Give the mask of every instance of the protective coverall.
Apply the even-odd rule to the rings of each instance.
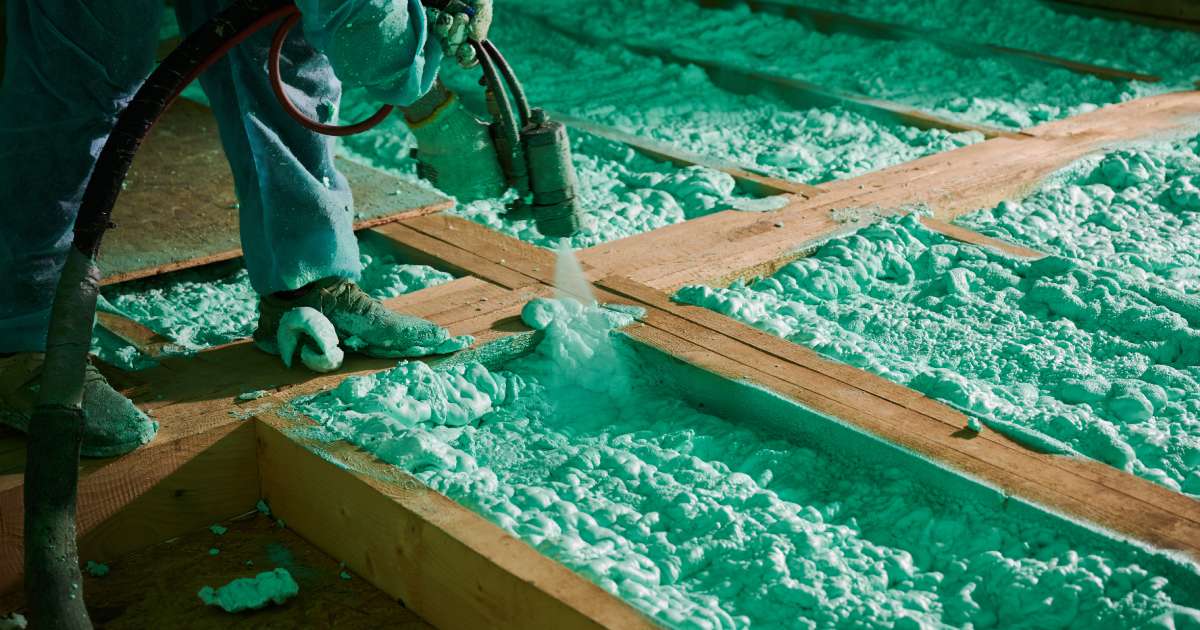
[[[161,0],[8,0],[6,68],[0,98],[0,192],[0,353],[43,351],[51,303],[86,181],[116,116],[154,66],[162,9]],[[294,289],[326,277],[358,278],[358,246],[352,232],[353,202],[346,179],[335,169],[333,141],[300,127],[280,108],[264,74],[272,29],[266,29],[237,47],[199,78],[218,121],[221,139],[232,168],[240,209],[241,238],[251,282],[260,295]],[[296,0],[303,19],[284,45],[281,68],[292,101],[309,117],[320,120],[340,99],[341,83],[364,86],[382,102],[409,105],[431,87],[443,54],[437,40],[427,36],[426,14],[417,0]],[[190,33],[227,3],[222,0],[175,0],[181,31]]]

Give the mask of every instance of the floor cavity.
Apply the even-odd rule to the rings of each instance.
[[[449,362],[437,368],[409,361],[389,371],[348,379],[334,390],[296,401],[297,409],[318,421],[317,433],[330,440],[345,439],[402,468],[671,628],[704,628],[872,626],[1077,627],[1199,623],[1197,568],[1050,515],[971,482],[937,485],[922,471],[933,469],[945,478],[953,474],[858,433],[835,445],[819,441],[853,431],[771,394],[688,368],[611,335],[610,329],[630,321],[624,315],[572,303],[539,300],[526,307],[524,320],[544,335],[532,353],[492,368],[476,362]],[[787,408],[777,416],[800,433],[769,431],[743,395]],[[682,394],[689,387],[721,400],[735,413],[724,417],[699,409]],[[864,458],[864,439],[888,454]]]

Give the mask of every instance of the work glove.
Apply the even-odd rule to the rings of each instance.
[[[462,67],[471,68],[478,64],[477,53],[469,41],[480,42],[486,40],[492,20],[493,10],[492,0],[451,0],[443,9],[427,8],[431,32],[441,43],[445,54],[455,58]]]

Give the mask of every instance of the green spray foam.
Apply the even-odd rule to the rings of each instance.
[[[1001,45],[1119,69],[1157,74],[1172,82],[1189,83],[1200,77],[1196,61],[1200,56],[1200,34],[1193,31],[1155,28],[1129,20],[1095,18],[1058,11],[1037,0],[1007,0],[1003,2],[988,0],[842,0],[834,4],[826,0],[786,0],[788,4],[805,5],[913,27],[967,41]]]
[[[174,341],[182,352],[193,352],[250,336],[257,322],[258,295],[250,285],[248,273],[239,263],[205,269],[184,271],[164,277],[119,284],[105,289],[106,308],[136,321]],[[427,266],[405,264],[399,261],[389,246],[368,236],[360,236],[361,288],[373,297],[383,300],[453,280],[451,275]],[[125,369],[140,369],[154,365],[151,361],[120,340],[102,331],[93,336],[93,350],[101,359]]]
[[[1187,139],[1131,146],[1082,160],[1050,178],[1038,191],[1017,202],[1002,202],[998,207],[959,218],[958,224],[1045,252],[1077,259],[1098,268],[1114,270],[1143,283],[1176,290],[1193,296],[1200,292],[1200,174],[1200,136]]]
[[[273,570],[260,573],[252,578],[238,578],[217,589],[207,585],[198,591],[198,596],[206,605],[218,607],[227,612],[234,613],[264,608],[273,605],[281,605],[298,594],[299,586],[285,568],[277,568]]]
[[[1192,86],[1110,80],[1043,65],[1026,63],[1002,56],[959,56],[932,42],[918,39],[887,40],[842,33],[822,34],[801,21],[774,14],[753,13],[742,4],[730,10],[703,9],[692,0],[605,0],[580,4],[572,0],[540,0],[519,5],[522,12],[533,12],[567,31],[657,48],[696,59],[718,62],[756,72],[801,79],[829,89],[842,90],[895,101],[948,118],[1009,128],[1021,128],[1095,109],[1100,106]],[[645,18],[670,15],[669,21]]]
[[[883,221],[822,245],[814,255],[789,264],[772,277],[722,288],[691,286],[679,290],[676,300],[709,308],[917,390],[983,419],[986,425],[1042,451],[1079,453],[1191,495],[1200,495],[1200,359],[1200,331],[1192,327],[1195,309],[1163,292],[1129,290],[1121,277],[1054,256],[1030,262],[954,241],[924,228],[913,216]]]
[[[537,301],[526,307],[525,321],[541,331],[514,344],[532,349],[514,359],[478,362],[479,354],[431,366],[408,361],[387,372],[348,379],[332,391],[296,401],[297,410],[317,420],[326,439],[344,438],[420,479],[672,628],[885,626],[1078,627],[1200,622],[1196,607],[1200,581],[1196,566],[1052,515],[767,392],[699,370],[644,346],[611,337],[609,330],[630,320],[571,302]]]

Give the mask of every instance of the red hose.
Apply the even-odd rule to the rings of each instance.
[[[375,114],[360,122],[348,125],[329,125],[310,119],[295,106],[285,93],[280,71],[280,57],[283,44],[289,32],[301,18],[297,8],[293,6],[282,11],[282,15],[286,16],[283,22],[277,30],[273,39],[268,60],[268,69],[271,86],[284,110],[301,125],[315,132],[331,136],[347,136],[363,132],[377,125],[392,112],[393,106],[389,104],[383,105]]]

